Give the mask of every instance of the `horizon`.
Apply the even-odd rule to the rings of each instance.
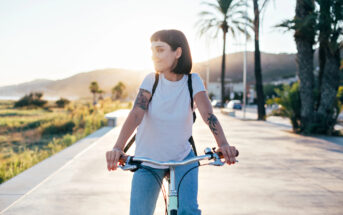
[[[152,71],[148,69],[143,70],[139,69],[135,70],[137,69],[118,68],[100,68],[98,69],[91,70],[87,71],[83,71],[75,74],[72,74],[69,76],[64,77],[56,79],[40,78],[38,78],[22,82],[6,85],[0,85],[0,89],[2,87],[7,87],[11,86],[24,84],[42,80],[45,81],[57,81],[67,79],[74,76],[84,73],[95,72],[93,71],[110,70],[125,70],[141,72],[145,72],[147,73]],[[261,56],[263,54],[270,54],[279,55],[281,54],[288,55],[297,54],[295,53],[275,53],[265,52],[261,52]],[[240,51],[232,53],[227,53],[226,55],[243,53],[245,51]],[[193,62],[193,65],[197,63],[204,63],[207,61],[204,61],[200,62]],[[208,60],[212,60],[216,58],[222,57],[223,56],[219,56],[215,57]],[[252,51],[247,51],[247,53],[255,53]]]
[[[0,82],[0,86],[7,86],[39,79],[58,80],[81,73],[106,68],[113,68],[133,70],[153,70],[153,65],[151,61],[150,42],[149,38],[156,31],[162,29],[178,29],[185,33],[190,46],[194,63],[200,63],[221,56],[222,48],[221,34],[218,35],[218,39],[210,42],[205,38],[198,39],[194,25],[198,18],[197,14],[205,8],[199,4],[204,0],[183,1],[179,0],[161,2],[156,0],[115,2],[104,0],[96,3],[86,2],[80,0],[71,2],[65,1],[51,2],[39,1],[34,3],[23,1],[2,2],[0,9],[0,44],[1,48],[0,53],[0,69],[4,74]],[[292,32],[282,32],[272,27],[284,20],[293,16],[295,1],[287,2],[280,0],[275,0],[269,4],[265,13],[260,32],[261,41],[260,46],[261,52],[273,54],[294,54],[296,50]],[[226,50],[226,54],[234,53],[243,51],[241,35],[235,39],[228,37]],[[254,51],[253,41],[247,43],[248,51]],[[128,16],[127,11],[136,16]],[[132,28],[133,24],[137,28]]]

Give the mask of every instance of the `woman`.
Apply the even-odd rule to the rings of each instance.
[[[190,104],[191,100],[187,82],[192,66],[192,58],[187,40],[183,33],[177,30],[162,30],[154,33],[151,37],[152,58],[156,72],[160,73],[158,84],[152,97],[152,89],[155,82],[155,74],[151,73],[145,77],[133,107],[124,123],[119,136],[113,150],[106,153],[106,157],[109,171],[117,169],[119,157],[124,154],[123,149],[128,139],[137,127],[135,156],[146,157],[160,161],[181,161],[195,156],[191,146],[188,140],[192,134],[193,112]],[[130,210],[130,215],[153,215],[160,188],[151,172],[155,172],[161,179],[167,174],[168,169],[143,162],[144,167],[134,172],[131,189]],[[222,152],[225,158],[225,162],[230,165],[236,162],[235,158],[236,150],[234,146],[229,146],[219,122],[214,114],[204,86],[198,74],[192,74],[193,98],[204,121],[209,127],[219,147],[218,151]],[[198,179],[198,168],[194,168],[183,180],[180,188],[179,199],[179,214],[201,214],[197,201]],[[194,163],[184,166],[177,166],[175,170],[176,185],[186,171],[199,164]],[[153,99],[149,103],[151,96]]]

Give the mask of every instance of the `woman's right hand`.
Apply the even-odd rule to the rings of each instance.
[[[106,154],[107,165],[108,171],[114,170],[113,171],[117,169],[117,164],[118,166],[119,159],[121,155],[125,155],[125,153],[121,149],[114,147],[111,151],[107,151]]]

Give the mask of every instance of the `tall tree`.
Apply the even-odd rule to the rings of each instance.
[[[124,91],[126,87],[124,83],[120,81],[120,82],[117,83],[112,89],[112,100],[114,100],[122,98]]]
[[[96,103],[96,92],[97,94],[99,90],[99,86],[97,82],[96,81],[92,81],[89,87],[89,88],[91,92],[92,94],[93,92],[93,105],[97,104]]]
[[[294,36],[296,44],[297,52],[296,58],[297,66],[297,74],[299,78],[300,82],[299,90],[300,92],[301,108],[300,115],[301,121],[300,126],[300,130],[306,132],[310,132],[306,130],[311,126],[313,118],[314,106],[314,97],[313,93],[314,83],[314,76],[313,72],[314,68],[313,63],[314,63],[313,54],[313,47],[315,43],[315,25],[316,21],[315,6],[314,0],[296,0],[295,16],[293,20],[288,20],[279,26],[284,27],[295,30]]]
[[[104,90],[100,89],[96,92],[99,94],[99,100],[103,100],[103,94],[106,92]]]
[[[340,66],[340,40],[342,36],[343,20],[343,0],[316,0],[319,6],[318,17],[319,43],[320,46],[319,51],[320,73],[319,78],[319,90],[320,94],[318,97],[315,119],[315,127],[316,133],[326,133],[330,134],[333,132],[337,117],[338,108],[336,108],[336,96],[340,82],[339,68]]]
[[[243,8],[244,5],[242,1],[236,0],[216,0],[214,3],[210,2],[201,2],[209,8],[199,13],[199,21],[195,24],[199,29],[199,36],[201,37],[206,33],[210,34],[211,37],[216,39],[218,36],[218,32],[221,30],[223,34],[223,49],[222,53],[221,76],[221,93],[222,107],[224,106],[225,90],[225,73],[226,65],[225,61],[226,55],[225,53],[226,49],[226,38],[228,33],[235,37],[237,33],[244,33],[244,25],[248,19],[250,25],[251,21],[245,15]]]
[[[295,18],[284,22],[279,26],[295,30],[294,35],[298,51],[297,56],[298,74],[300,81],[301,115],[300,132],[307,133],[331,134],[333,133],[339,111],[338,102],[336,96],[340,80],[339,72],[340,58],[339,51],[342,40],[343,8],[343,0],[297,0],[296,9],[296,14]],[[313,56],[313,45],[316,43],[315,38],[318,38],[319,46],[319,67],[320,69],[316,85],[314,79]],[[319,33],[318,37],[315,36]]]
[[[254,45],[255,43],[254,62],[255,82],[257,98],[258,114],[258,120],[265,120],[266,116],[265,106],[265,102],[263,88],[262,70],[261,65],[261,57],[259,44],[260,38],[259,34],[260,28],[260,15],[262,10],[266,8],[267,3],[271,1],[269,0],[263,0],[263,2],[258,0],[253,0],[254,18],[253,25],[254,23],[254,34],[255,38]],[[262,2],[261,7],[260,7],[259,3]]]

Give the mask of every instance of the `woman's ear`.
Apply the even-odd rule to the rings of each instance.
[[[180,47],[179,46],[176,50],[176,58],[179,59],[181,57],[182,53],[182,48]]]

